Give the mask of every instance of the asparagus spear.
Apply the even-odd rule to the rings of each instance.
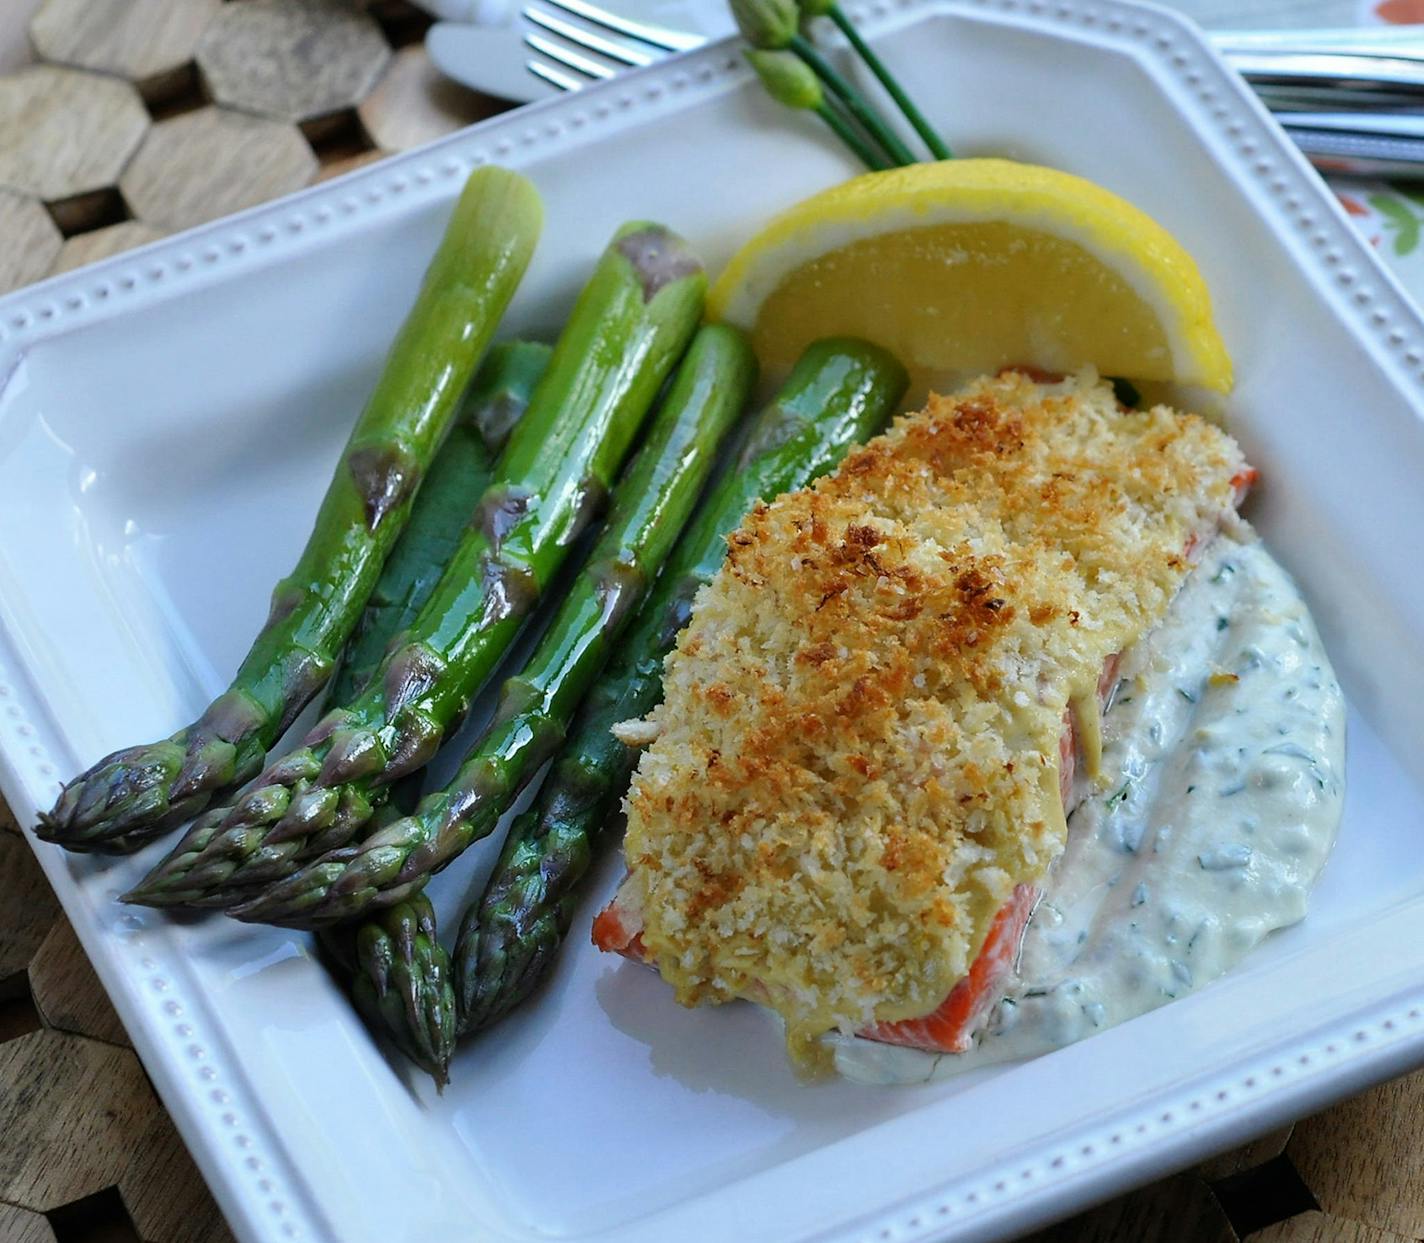
[[[614,735],[614,726],[646,715],[660,699],[663,660],[688,618],[695,593],[712,578],[724,559],[727,536],[758,501],[798,488],[834,467],[853,444],[878,432],[901,398],[907,381],[902,367],[877,347],[849,340],[824,340],[808,347],[776,400],[762,412],[737,463],[710,492],[678,544],[662,577],[588,698],[533,807],[513,824],[499,861],[480,899],[466,910],[455,945],[454,974],[461,1034],[490,1026],[529,995],[551,965],[569,926],[596,839],[624,791],[639,753]]]
[[[434,913],[423,907],[420,926],[425,940],[400,960],[391,949],[390,921],[422,898],[415,898],[375,913],[363,924],[344,924],[321,929],[321,939],[334,950],[347,975],[354,978],[353,996],[372,1030],[382,1032],[443,1085],[454,1034],[453,1016],[455,1004],[448,963],[436,940]],[[692,369],[700,351],[712,350],[706,359],[714,363],[723,358],[738,364],[745,359],[748,371],[755,366],[743,347],[716,339],[728,335],[725,330],[707,329],[695,342],[678,375],[677,386],[688,384],[698,373]],[[701,396],[725,403],[729,418],[739,408],[745,393],[734,392],[731,385],[719,390],[708,385]],[[368,947],[359,964],[350,950],[353,941]],[[392,960],[411,964],[392,969]],[[668,400],[681,400],[676,388]]]
[[[551,347],[539,342],[513,341],[493,346],[475,376],[460,415],[438,454],[413,505],[405,530],[388,558],[328,690],[328,703],[348,703],[366,687],[392,640],[411,623],[434,588],[459,543],[477,503],[492,479],[496,455],[527,407],[534,387],[547,367]],[[408,814],[420,799],[424,772],[416,771],[391,784],[388,798],[401,814]]]
[[[537,342],[513,341],[493,345],[477,372],[458,419],[441,448],[414,503],[404,533],[389,556],[349,642],[329,690],[330,703],[347,704],[366,686],[393,638],[410,624],[437,584],[492,476],[497,454],[528,405],[533,390],[548,365],[551,347]]]
[[[532,184],[516,173],[484,167],[470,176],[415,301],[386,359],[385,367],[351,435],[319,511],[313,532],[294,570],[275,589],[269,616],[231,685],[195,722],[161,742],[113,752],[69,783],[36,829],[39,837],[78,850],[131,850],[197,814],[216,797],[234,789],[257,771],[267,750],[326,682],[390,549],[404,525],[417,487],[459,405],[460,398],[529,261],[542,224],[542,207]]]
[[[343,974],[350,976],[352,998],[365,1023],[374,1031],[386,1035],[410,1060],[433,1077],[440,1088],[448,1082],[448,1069],[455,1042],[455,1001],[450,982],[448,957],[436,938],[435,913],[427,897],[421,894],[389,908],[358,928],[343,927],[329,930],[321,940]]]
[[[742,409],[754,378],[755,360],[743,337],[728,327],[707,327],[698,334],[641,451],[616,487],[614,511],[587,563],[523,671],[503,683],[497,714],[448,787],[423,799],[414,815],[379,831],[356,848],[320,859],[229,913],[240,919],[308,927],[355,918],[408,897],[468,846],[489,833],[542,763],[561,746],[574,711],[676,540],[712,467],[721,438]]]
[[[514,430],[472,524],[419,615],[356,700],[327,714],[298,748],[269,767],[231,808],[201,816],[178,846],[125,900],[150,905],[221,905],[249,896],[252,886],[292,874],[304,858],[342,846],[360,831],[390,782],[424,765],[495,667],[608,489],[655,397],[697,326],[705,293],[705,274],[682,240],[660,225],[634,222],[617,231],[575,307],[523,419]]]

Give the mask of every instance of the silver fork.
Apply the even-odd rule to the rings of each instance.
[[[524,35],[524,45],[565,68],[561,70],[541,59],[530,59],[525,64],[529,72],[560,90],[575,91],[590,82],[610,78],[620,71],[618,66],[641,67],[671,54],[694,49],[709,41],[703,36],[624,18],[583,0],[538,0],[523,7],[523,17],[546,33],[531,31]],[[587,26],[560,14],[581,19]],[[583,53],[594,52],[602,61]],[[565,69],[572,70],[581,77],[571,76]]]

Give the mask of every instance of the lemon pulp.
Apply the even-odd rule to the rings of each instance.
[[[787,372],[809,342],[830,334],[862,337],[899,353],[918,387],[1023,363],[1066,373],[1090,360],[1105,374],[1129,374],[1144,381],[1172,379],[1172,354],[1158,315],[1121,276],[1073,241],[1006,222],[971,222],[927,226],[864,238],[808,261],[788,275],[762,304],[753,332],[755,350],[768,372]]]

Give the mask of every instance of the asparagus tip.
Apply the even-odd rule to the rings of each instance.
[[[128,905],[145,906],[153,908],[173,908],[188,905],[187,897],[167,892],[162,888],[151,885],[146,882],[142,882],[119,896],[118,901]]]

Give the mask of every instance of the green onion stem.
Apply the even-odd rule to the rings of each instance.
[[[787,47],[804,61],[830,90],[843,101],[847,109],[889,156],[889,162],[894,165],[910,165],[918,162],[908,148],[857,90],[834,68],[804,36],[796,34]]]
[[[913,103],[878,55],[870,48],[838,4],[832,3],[826,14],[842,32],[856,52],[892,98],[902,113],[937,159],[949,159],[952,155],[950,149]]]
[[[814,110],[851,151],[872,171],[878,171],[889,167],[888,161],[872,143],[868,142],[850,119],[840,111],[833,101],[827,100],[818,105]]]

